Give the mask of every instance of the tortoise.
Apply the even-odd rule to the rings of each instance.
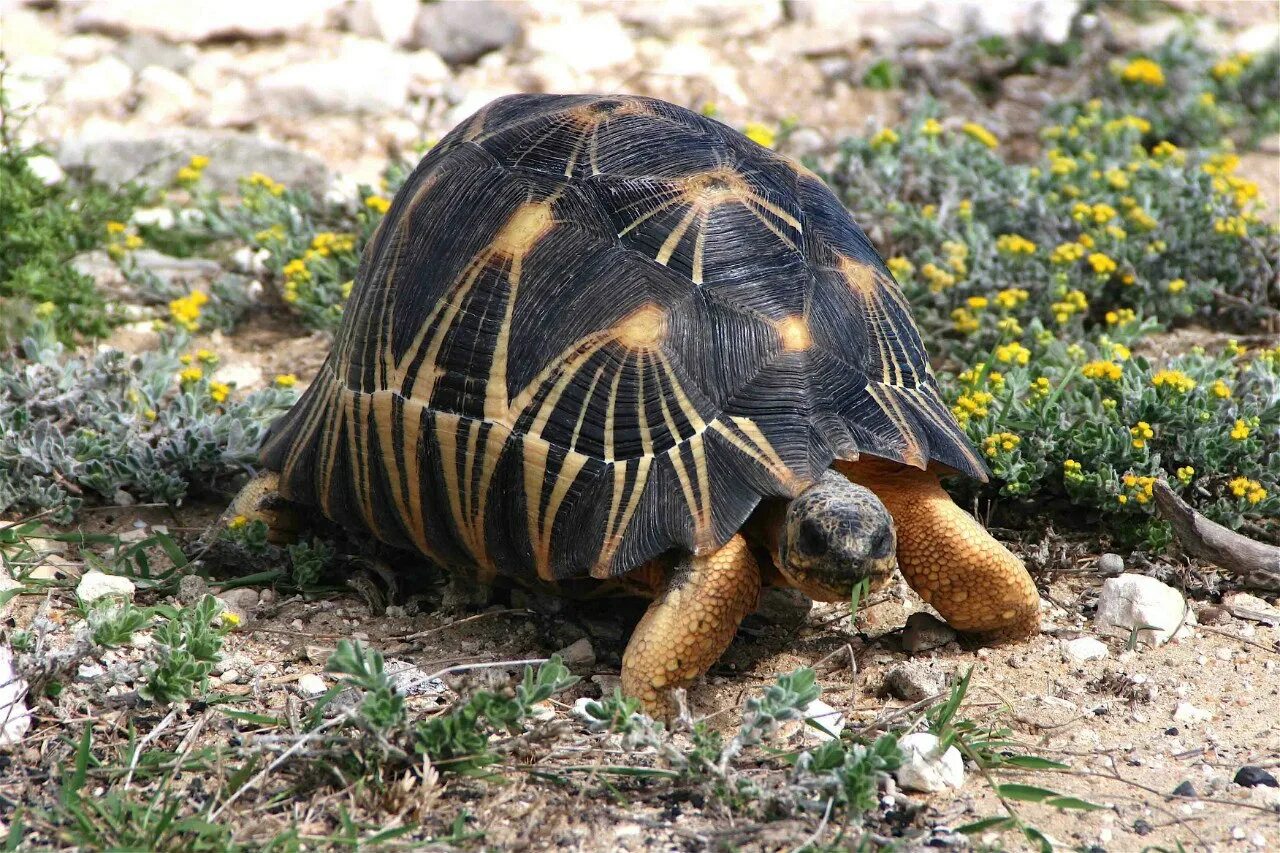
[[[716,662],[767,584],[790,585],[819,600],[847,600],[858,582],[884,583],[897,563],[910,585],[954,627],[986,643],[1021,638],[1039,627],[1038,592],[1021,562],[948,498],[938,477],[958,474],[987,481],[988,470],[944,403],[908,303],[872,244],[835,196],[813,172],[711,119],[659,100],[635,96],[513,95],[495,100],[452,130],[413,170],[368,244],[332,350],[304,396],[272,426],[260,455],[264,470],[233,503],[234,513],[267,513],[274,494],[393,546],[410,549],[457,576],[489,584],[498,576],[560,590],[573,578],[619,579],[654,597],[622,656],[622,686],[654,713],[670,710],[668,689],[690,684]]]

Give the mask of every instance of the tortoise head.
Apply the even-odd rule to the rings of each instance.
[[[854,586],[866,578],[873,590],[883,586],[896,566],[896,541],[893,519],[882,503],[869,489],[851,482],[839,473],[827,471],[820,480],[789,503],[778,542],[779,570],[791,584],[816,601],[849,601]]]

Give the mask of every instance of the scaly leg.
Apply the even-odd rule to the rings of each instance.
[[[622,692],[641,700],[647,712],[658,718],[669,716],[672,710],[666,691],[689,685],[709,668],[728,647],[741,620],[757,606],[760,588],[760,570],[744,538],[738,533],[716,552],[683,560],[667,575],[665,584],[637,626],[624,653],[622,665]]]
[[[989,643],[1020,639],[1035,633],[1039,627],[1039,596],[1031,578],[1021,561],[990,535],[973,517],[956,505],[940,485],[936,474],[903,465],[874,461],[836,462],[835,467],[855,482],[872,489],[896,520],[898,564],[910,586],[954,628]]]

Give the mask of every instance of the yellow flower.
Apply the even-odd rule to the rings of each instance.
[[[1215,232],[1220,234],[1237,237],[1242,239],[1247,237],[1247,227],[1246,220],[1241,217],[1227,217],[1214,219],[1213,225]]]
[[[997,305],[1003,309],[1010,310],[1027,301],[1029,297],[1029,291],[1021,288],[1008,288],[997,292],[995,299]]]
[[[1228,487],[1233,495],[1238,498],[1244,498],[1251,504],[1256,504],[1266,499],[1268,493],[1259,482],[1243,477],[1237,477],[1228,482]]]
[[[1185,163],[1185,153],[1175,145],[1167,140],[1163,140],[1153,147],[1151,153],[1154,158],[1161,160],[1165,160],[1177,164]]]
[[[1127,237],[1127,232],[1122,228],[1116,225],[1107,225],[1105,229],[1107,235],[1118,241],[1124,241]]]
[[[1034,254],[1037,248],[1035,243],[1017,234],[1002,234],[997,238],[996,243],[997,250],[1010,255],[1027,255]]]
[[[231,611],[224,611],[219,614],[220,623],[226,628],[231,629],[238,627],[241,621],[241,617],[237,614]]]
[[[35,309],[35,314],[38,319],[48,319],[56,313],[57,307],[56,303],[49,301],[45,301],[38,304]]]
[[[1129,308],[1122,308],[1106,312],[1104,319],[1107,325],[1120,325],[1129,323],[1136,320],[1136,314],[1134,310]]]
[[[990,457],[996,457],[1001,451],[1010,452],[1017,448],[1021,440],[1019,436],[1008,432],[999,432],[986,437],[983,442],[984,453]]]
[[[981,125],[973,122],[967,122],[962,126],[961,130],[966,134],[988,148],[995,149],[999,143],[997,137]]]
[[[871,137],[869,142],[872,147],[881,148],[891,147],[899,141],[899,137],[897,133],[890,128],[882,128]]]
[[[1117,269],[1117,265],[1114,260],[1102,253],[1095,253],[1088,255],[1088,262],[1099,276],[1106,276],[1113,272]]]
[[[126,226],[124,223],[117,221],[108,221],[105,227],[108,234],[121,234],[126,230]]]
[[[225,383],[214,381],[209,384],[209,395],[214,402],[222,403],[226,400],[230,392],[229,386]]]
[[[210,350],[202,348],[196,352],[195,357],[200,361],[207,364],[212,364],[217,362],[220,358]]]
[[[1227,343],[1224,349],[1224,354],[1231,357],[1239,357],[1243,356],[1248,352],[1247,347],[1242,346],[1236,339],[1230,339]]]
[[[184,365],[190,365],[194,360],[194,356],[190,354],[185,353],[179,356],[179,361]]]
[[[930,137],[936,137],[941,134],[943,127],[935,118],[928,118],[922,124],[920,130],[921,134]]]
[[[158,414],[155,409],[150,408],[143,410],[143,417],[150,421],[154,421],[158,418]]]
[[[1152,376],[1152,384],[1158,388],[1169,388],[1177,393],[1184,394],[1188,393],[1196,387],[1197,383],[1182,371],[1174,370],[1160,370]]]
[[[198,170],[203,170],[210,164],[210,159],[208,156],[196,154],[191,157],[188,165],[192,168]]]
[[[955,276],[932,263],[926,263],[921,269],[921,274],[929,284],[929,289],[933,292],[939,292],[953,286],[956,281]]]
[[[921,216],[927,219],[933,219],[936,214],[936,205],[932,204],[927,204],[922,206],[920,210]]]
[[[1088,310],[1088,302],[1084,293],[1076,288],[1066,294],[1062,301],[1056,302],[1051,305],[1056,321],[1061,324],[1065,323],[1075,314]]]
[[[1110,350],[1112,359],[1119,361],[1127,361],[1131,356],[1131,351],[1127,346],[1117,343],[1110,343]]]
[[[902,256],[896,256],[888,259],[886,263],[888,267],[896,278],[900,280],[907,278],[914,272],[914,265],[906,258]]]
[[[1250,428],[1246,422],[1241,419],[1237,419],[1230,433],[1230,437],[1234,440],[1239,441],[1243,441],[1248,438],[1251,432]]]
[[[179,381],[185,384],[199,381],[203,376],[203,371],[198,367],[192,367],[184,368],[179,374]]]
[[[1029,386],[1028,390],[1034,396],[1040,398],[1048,396],[1051,390],[1051,384],[1049,379],[1043,375],[1035,379]]]
[[[1112,398],[1104,398],[1101,402],[1104,409],[1109,412],[1114,412],[1117,406],[1117,401]]]
[[[1210,390],[1213,395],[1221,399],[1229,399],[1232,394],[1232,389],[1225,381],[1218,379],[1213,384]]]
[[[1143,85],[1156,88],[1161,87],[1165,84],[1165,78],[1161,66],[1152,60],[1145,58],[1136,58],[1117,68],[1118,77],[1126,83]]]
[[[1144,421],[1140,421],[1134,426],[1129,429],[1132,439],[1131,443],[1134,448],[1139,449],[1145,448],[1146,441],[1155,435],[1150,425]]]
[[[776,132],[771,128],[761,123],[755,122],[751,122],[746,125],[743,132],[746,137],[761,146],[767,148],[773,148],[776,143]]]
[[[1211,69],[1211,75],[1217,80],[1235,79],[1239,77],[1243,72],[1248,63],[1247,61],[1242,62],[1240,56],[1249,56],[1246,54],[1240,54],[1235,57],[1228,58],[1218,61]]]
[[[198,322],[202,307],[208,300],[208,295],[197,289],[186,296],[170,301],[169,306],[170,314],[173,320],[188,331],[195,331],[198,327]]]
[[[228,522],[228,528],[234,530],[240,529],[248,525],[248,518],[243,515],[237,515]]]
[[[973,213],[973,208],[972,201],[968,199],[963,199],[959,202],[957,214],[959,218],[966,221],[971,220]]]
[[[354,284],[354,280],[348,280],[341,285],[340,291],[343,299],[347,299],[350,297]]]
[[[988,301],[986,297],[978,296],[971,296],[966,299],[966,305],[971,309],[976,310],[980,310],[988,306]]]
[[[1181,278],[1177,278],[1168,282],[1167,287],[1170,293],[1178,293],[1185,289],[1187,284],[1185,280]]]
[[[1089,379],[1108,381],[1118,381],[1122,375],[1122,367],[1114,362],[1110,361],[1096,360],[1083,365],[1082,375]]]
[[[1078,242],[1061,243],[1056,247],[1051,254],[1050,259],[1053,264],[1070,264],[1084,257],[1086,249],[1084,245]]]
[[[964,243],[957,241],[943,241],[941,248],[948,258],[947,264],[958,276],[964,276],[967,272],[966,260],[969,254],[969,249]]]
[[[1083,478],[1082,467],[1080,463],[1072,459],[1066,459],[1063,464],[1064,478],[1072,480],[1078,480]]]
[[[1133,225],[1143,231],[1150,231],[1158,227],[1159,222],[1141,207],[1133,207],[1127,212],[1127,216]]]
[[[997,361],[1021,365],[1028,365],[1031,353],[1029,349],[1016,342],[1013,342],[996,347],[994,354]]]
[[[1188,466],[1179,467],[1176,472],[1177,479],[1184,484],[1190,483],[1194,477],[1195,473],[1194,467]]]
[[[202,176],[201,170],[195,169],[188,166],[183,166],[176,171],[175,180],[179,185],[188,186],[194,184],[200,180]]]
[[[295,258],[287,263],[284,267],[282,271],[287,280],[295,282],[302,282],[309,281],[312,276],[310,271],[307,267],[305,261],[299,258]]]
[[[1113,168],[1106,171],[1104,176],[1108,184],[1114,189],[1120,190],[1127,189],[1130,185],[1130,180],[1127,174],[1119,169]]]
[[[370,195],[363,200],[366,207],[380,214],[385,214],[389,210],[391,203],[389,199],[378,195]]]
[[[297,378],[295,374],[289,373],[284,374],[278,374],[274,379],[274,384],[279,387],[285,388],[294,387],[297,382]]]
[[[964,308],[957,308],[952,311],[951,316],[953,323],[953,327],[956,331],[966,335],[978,330],[980,326],[979,321],[974,317],[970,311]]]
[[[284,186],[264,174],[260,172],[254,172],[246,179],[247,183],[250,187],[255,187],[262,188],[271,195],[278,197],[282,195],[284,191]]]

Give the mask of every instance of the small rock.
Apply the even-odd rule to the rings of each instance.
[[[949,680],[950,674],[941,663],[927,660],[911,660],[894,667],[885,676],[885,686],[891,695],[908,702],[917,702],[945,691]]]
[[[1241,767],[1234,776],[1233,781],[1238,785],[1249,788],[1264,786],[1275,788],[1280,786],[1275,776],[1258,766],[1247,765]]]
[[[531,26],[526,34],[525,42],[536,53],[557,58],[566,63],[571,71],[578,74],[591,74],[632,61],[636,54],[636,47],[630,35],[611,11],[600,11],[574,16],[566,16],[560,20]]]
[[[229,606],[239,609],[247,613],[254,611],[258,606],[259,594],[256,589],[242,587],[225,591],[218,594],[217,598]]]
[[[204,174],[204,184],[220,192],[236,191],[239,179],[258,171],[289,187],[300,186],[321,194],[331,180],[328,167],[316,157],[280,143],[263,140],[249,134],[227,131],[181,130],[144,136],[86,133],[64,139],[57,152],[58,163],[65,169],[88,169],[98,179],[112,186],[135,180],[148,187],[162,188],[171,184],[175,172],[195,154],[211,157]]]
[[[583,637],[557,652],[561,657],[566,667],[575,672],[581,672],[589,669],[596,664],[596,656],[590,641],[587,637]]]
[[[238,670],[234,669],[230,669],[219,676],[219,683],[226,685],[235,684],[242,680],[242,673]]]
[[[1230,615],[1226,609],[1220,606],[1214,605],[1208,605],[1201,608],[1198,613],[1198,621],[1207,625],[1213,625],[1218,624],[1228,619]]]
[[[841,712],[819,699],[814,699],[805,709],[804,713],[806,720],[811,720],[821,728],[816,728],[811,725],[806,725],[804,730],[806,737],[822,742],[838,739],[846,724]]]
[[[447,62],[455,65],[473,62],[485,54],[502,48],[519,38],[521,30],[520,22],[512,13],[508,4],[491,0],[441,0],[421,6],[415,25],[413,42],[415,46],[428,48]]]
[[[194,604],[203,598],[208,592],[208,585],[205,579],[197,575],[185,575],[179,580],[177,595],[179,602],[187,605]]]
[[[1120,555],[1113,553],[1104,553],[1098,559],[1095,566],[1096,571],[1101,575],[1105,577],[1113,577],[1123,574],[1125,569],[1124,559]]]
[[[62,182],[65,178],[65,173],[54,158],[47,155],[37,155],[27,158],[27,168],[46,186],[52,186]]]
[[[111,107],[122,108],[133,83],[133,73],[129,66],[114,56],[106,56],[74,71],[64,84],[61,93],[61,99],[73,107],[81,109],[107,108]]]
[[[307,673],[300,676],[297,681],[297,687],[299,692],[305,696],[318,696],[324,693],[329,689],[326,683],[319,675],[312,673]]]
[[[142,69],[138,76],[136,91],[140,99],[136,114],[146,122],[158,125],[179,121],[186,116],[196,98],[196,90],[186,78],[170,69],[152,65]]]
[[[1104,581],[1098,601],[1095,623],[1100,630],[1127,638],[1136,630],[1138,640],[1153,645],[1160,645],[1168,641],[1182,624],[1195,624],[1195,615],[1188,607],[1181,593],[1153,578],[1134,574],[1122,574]]]
[[[904,756],[903,764],[895,773],[896,782],[904,789],[928,793],[940,791],[949,787],[960,788],[964,782],[963,760],[959,752],[953,745],[939,755],[940,740],[930,733],[914,733],[901,738],[898,744]]]
[[[1187,723],[1204,722],[1213,718],[1213,712],[1196,707],[1187,702],[1179,702],[1172,716],[1175,721],[1186,724]]]
[[[1080,637],[1063,643],[1063,656],[1065,660],[1080,662],[1107,657],[1109,653],[1108,646],[1094,637]]]
[[[434,677],[420,668],[406,661],[395,659],[387,661],[386,670],[396,690],[407,696],[422,695],[438,695],[447,692],[448,687],[440,678]]]
[[[131,254],[131,261],[137,269],[149,272],[166,284],[190,284],[204,281],[217,277],[222,271],[222,267],[216,261],[200,258],[180,258],[169,256],[151,249],[139,249]]]
[[[97,570],[90,570],[82,576],[76,588],[76,595],[85,604],[107,596],[120,596],[131,600],[135,591],[135,585],[131,580],[125,577],[114,575],[109,575]]]
[[[177,223],[177,219],[172,209],[165,207],[157,207],[153,208],[137,208],[130,217],[130,221],[140,226],[154,227],[163,230],[171,230]]]
[[[77,680],[85,682],[91,682],[106,674],[107,671],[105,667],[97,663],[84,663],[77,666]]]
[[[412,41],[421,5],[420,0],[356,0],[346,15],[350,30],[359,35],[378,39],[396,46],[402,46]]]
[[[340,4],[335,0],[310,0],[306,2],[264,2],[260,0],[220,0],[216,3],[176,3],[171,0],[96,0],[81,7],[74,21],[76,29],[85,32],[100,32],[109,34],[144,33],[175,43],[218,41],[234,39],[265,39],[297,35],[302,31],[323,23],[329,11]]]
[[[15,670],[13,653],[8,644],[0,645],[0,748],[9,749],[19,744],[31,726],[32,716],[25,702],[28,686],[27,682],[18,676]]]
[[[1172,795],[1175,796],[1193,798],[1197,797],[1197,793],[1190,782],[1184,780],[1172,790]]]
[[[1248,593],[1238,592],[1225,596],[1221,606],[1237,618],[1273,625],[1280,625],[1280,609],[1276,608],[1263,599]]]
[[[587,711],[587,707],[592,704],[597,702],[598,700],[587,697],[579,697],[574,703],[570,712],[572,716],[581,721],[589,724],[597,722],[596,718],[592,717]]]
[[[384,43],[363,39],[350,39],[343,44],[342,54],[336,59],[289,64],[260,78],[256,84],[262,107],[269,113],[303,117],[323,113],[376,113],[395,112],[403,108],[408,98],[412,70],[399,54],[387,50]]]
[[[805,619],[813,606],[813,600],[796,589],[785,587],[769,587],[761,592],[760,603],[752,616],[772,625],[796,629]]]
[[[537,703],[532,706],[530,716],[535,720],[545,722],[555,719],[557,711],[554,705],[549,700]]]
[[[902,647],[904,651],[913,654],[941,647],[955,640],[957,635],[953,629],[933,615],[923,611],[919,611],[908,616],[902,636]]]

